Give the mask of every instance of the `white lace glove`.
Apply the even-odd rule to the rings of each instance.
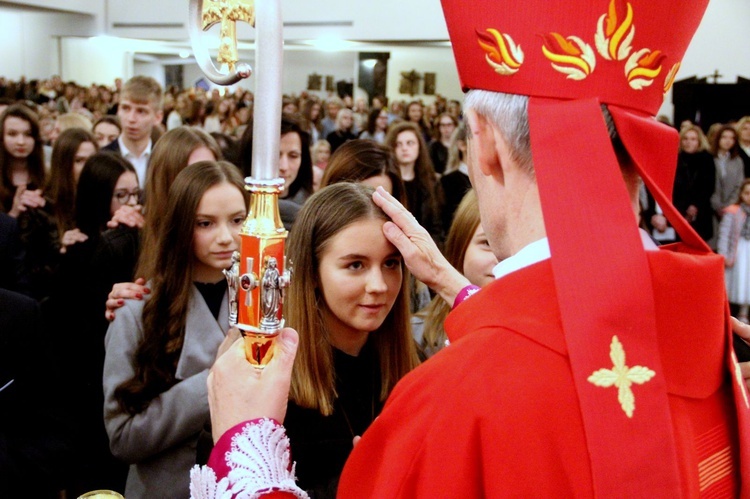
[[[196,465],[191,471],[191,499],[255,499],[274,491],[286,492],[298,498],[308,498],[307,494],[296,485],[294,464],[290,466],[291,461],[289,440],[283,427],[268,418],[246,423],[240,433],[233,436],[230,450],[226,452],[225,458],[227,465],[231,470],[227,476],[218,481],[215,472],[207,466],[200,467]]]

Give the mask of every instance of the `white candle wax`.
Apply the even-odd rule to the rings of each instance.
[[[270,180],[279,177],[278,170],[280,136],[283,52],[283,29],[280,0],[255,0],[256,32],[255,83],[253,140],[252,177],[258,180]]]

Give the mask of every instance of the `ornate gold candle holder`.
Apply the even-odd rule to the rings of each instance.
[[[234,254],[232,267],[224,272],[229,286],[230,314],[230,325],[238,327],[244,339],[247,359],[256,367],[263,368],[273,356],[273,340],[284,325],[283,313],[283,301],[284,293],[290,282],[291,270],[286,268],[284,251],[287,234],[279,215],[278,198],[284,184],[283,179],[263,180],[248,178],[246,182],[251,195],[250,209],[240,233],[241,240],[240,251]]]

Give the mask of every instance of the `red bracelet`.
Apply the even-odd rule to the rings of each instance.
[[[461,289],[457,296],[455,300],[452,308],[454,309],[463,302],[481,289],[480,287],[472,284],[470,284]]]

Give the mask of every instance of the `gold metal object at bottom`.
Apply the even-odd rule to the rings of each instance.
[[[279,333],[278,329],[276,332],[268,334],[248,332],[241,332],[244,340],[246,356],[251,365],[259,369],[263,369],[270,361],[273,357],[275,349],[275,340]]]
[[[109,490],[95,490],[84,493],[77,498],[80,499],[124,499],[124,496],[119,493],[115,491]]]
[[[228,282],[230,305],[230,326],[236,326],[241,332],[245,341],[246,356],[249,362],[259,368],[263,368],[273,356],[273,343],[284,323],[282,313],[284,292],[288,288],[291,276],[284,257],[284,249],[287,233],[279,216],[278,197],[284,184],[283,179],[264,181],[246,178],[247,188],[251,193],[251,201],[248,215],[240,232],[240,251],[233,256],[232,266],[224,272]]]

